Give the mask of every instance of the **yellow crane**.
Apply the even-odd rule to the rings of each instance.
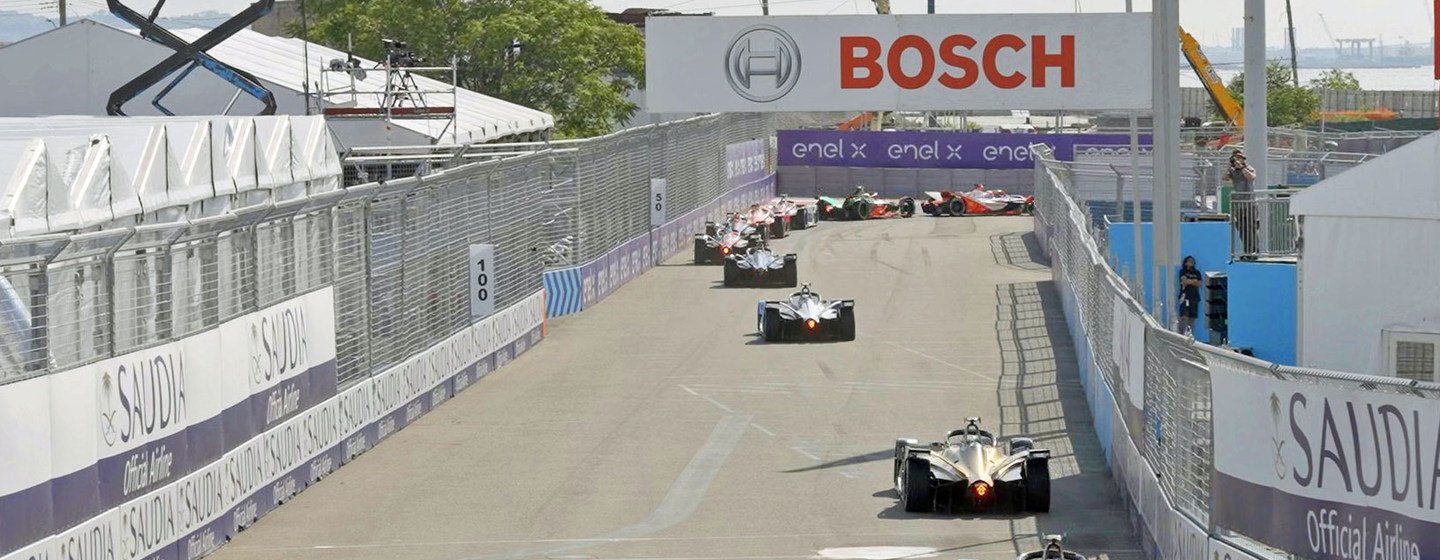
[[[1212,100],[1216,105],[1229,125],[1236,127],[1244,127],[1244,115],[1243,108],[1237,100],[1231,95],[1207,58],[1203,53],[1197,40],[1183,29],[1179,31],[1182,51]]]

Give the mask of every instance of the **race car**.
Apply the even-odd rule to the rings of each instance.
[[[914,215],[916,208],[915,199],[908,197],[893,199],[878,199],[875,193],[866,192],[863,186],[849,196],[843,198],[820,196],[817,204],[821,219],[832,220],[862,220],[880,218],[902,217],[907,218]]]
[[[818,208],[816,199],[793,199],[783,194],[769,202],[770,207],[782,218],[781,222],[772,227],[771,238],[783,238],[790,230],[803,230],[814,226],[818,218]],[[781,228],[785,231],[775,231]]]
[[[698,265],[722,264],[726,256],[760,241],[756,239],[755,229],[743,219],[735,219],[722,223],[706,222],[706,233],[695,234],[694,243],[694,263]]]
[[[723,284],[728,287],[794,287],[798,285],[797,258],[795,254],[778,255],[768,248],[762,247],[751,247],[742,254],[737,252],[727,255],[724,264]]]
[[[789,230],[788,225],[789,217],[778,213],[770,204],[753,204],[747,209],[739,214],[754,230],[766,238],[777,238],[784,237]]]
[[[832,340],[851,341],[855,338],[854,300],[825,300],[817,293],[812,291],[809,284],[804,284],[800,291],[794,293],[786,300],[759,301],[757,325],[760,336],[767,342]]]
[[[953,512],[1015,511],[1048,512],[1050,507],[1049,450],[1035,449],[1031,438],[1011,437],[1007,448],[1002,448],[993,434],[980,428],[978,417],[971,417],[964,428],[950,431],[944,441],[923,445],[912,439],[896,439],[894,463],[894,485],[906,512],[930,512],[938,510]]]
[[[1045,545],[1043,549],[1022,554],[1017,557],[1017,560],[1087,560],[1085,556],[1075,552],[1066,550],[1062,547],[1063,535],[1051,535],[1045,537]]]
[[[1034,203],[1034,196],[1009,195],[1002,190],[986,190],[983,185],[976,184],[974,189],[965,192],[951,191],[926,191],[928,200],[921,204],[922,211],[932,216],[993,215],[1017,215],[1033,213]]]

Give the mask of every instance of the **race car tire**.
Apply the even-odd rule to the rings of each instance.
[[[872,206],[869,202],[863,201],[857,201],[849,208],[850,218],[858,220],[865,220],[870,218],[872,213]]]
[[[809,208],[799,208],[791,220],[791,230],[801,230],[808,229],[809,225]]]
[[[798,267],[797,256],[794,254],[788,254],[784,256],[785,265],[783,271],[783,286],[793,288],[798,286]]]
[[[909,450],[913,447],[918,445],[918,441],[913,439],[903,438],[898,438],[895,442],[895,455],[893,461],[893,476],[892,481],[897,494],[902,490],[903,484],[900,478],[904,461],[909,458]]]
[[[922,457],[910,457],[905,460],[902,474],[904,485],[899,493],[902,507],[906,512],[919,513],[931,512],[934,508],[934,489],[931,483],[930,462]]]
[[[924,213],[931,216],[941,216],[941,209],[936,204],[932,203],[924,203],[921,208]]]
[[[957,197],[950,200],[946,206],[949,213],[955,216],[963,216],[966,212],[966,206],[963,200]]]
[[[915,213],[916,209],[916,204],[914,200],[910,198],[904,198],[899,203],[899,213],[901,217],[906,218],[912,217]]]
[[[778,218],[769,226],[769,233],[771,238],[778,239],[786,237],[788,232],[785,220]]]
[[[705,240],[696,238],[694,241],[694,264],[709,264],[711,254],[713,250],[709,248]]]
[[[741,274],[741,271],[736,260],[727,258],[724,262],[723,271],[723,285],[727,287],[733,287],[738,284],[738,280]]]
[[[1025,490],[1025,503],[1027,511],[1044,513],[1050,511],[1050,477],[1047,457],[1028,458],[1023,468],[1023,474]]]
[[[842,341],[851,341],[855,340],[856,332],[856,325],[853,307],[845,307],[840,310],[837,338]]]
[[[762,331],[763,339],[767,342],[775,342],[780,341],[782,336],[781,329],[781,317],[778,309],[770,308],[765,308],[762,321]]]
[[[1010,454],[1014,454],[1032,449],[1034,445],[1032,438],[1018,437],[1010,438],[1009,449]]]

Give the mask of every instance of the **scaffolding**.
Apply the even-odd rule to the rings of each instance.
[[[457,66],[452,59],[450,66],[424,66],[394,65],[387,59],[370,69],[360,68],[358,59],[352,57],[349,61],[333,60],[321,69],[319,91],[316,97],[319,112],[330,119],[381,119],[386,121],[403,120],[445,120],[445,126],[435,137],[437,142],[449,132],[452,141],[459,143],[457,104],[459,95]],[[438,73],[449,72],[449,84],[441,80],[426,80],[433,84],[423,87],[416,78],[416,73]],[[380,88],[372,89],[376,83],[368,78],[371,71],[383,72],[384,78]]]

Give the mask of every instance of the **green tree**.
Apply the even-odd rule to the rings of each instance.
[[[1353,73],[1339,69],[1332,69],[1323,73],[1318,77],[1310,80],[1309,84],[1312,89],[1324,89],[1346,91],[1359,91],[1361,88],[1358,80]]]
[[[1278,61],[1270,61],[1266,67],[1267,103],[1267,125],[1272,126],[1285,126],[1305,123],[1310,121],[1319,109],[1320,105],[1319,95],[1311,89],[1293,85],[1293,76],[1288,65]],[[1227,86],[1231,94],[1243,104],[1244,88],[1244,77],[1243,73],[1233,78]]]
[[[446,66],[453,56],[458,62],[458,86],[554,114],[558,135],[570,137],[592,136],[608,132],[634,114],[638,108],[626,95],[644,84],[644,39],[635,28],[609,20],[605,13],[585,0],[307,0],[309,39],[343,51],[353,40],[354,54],[374,60],[384,58],[383,38],[405,41],[410,49],[426,59],[425,65]],[[520,49],[508,48],[517,41]]]

